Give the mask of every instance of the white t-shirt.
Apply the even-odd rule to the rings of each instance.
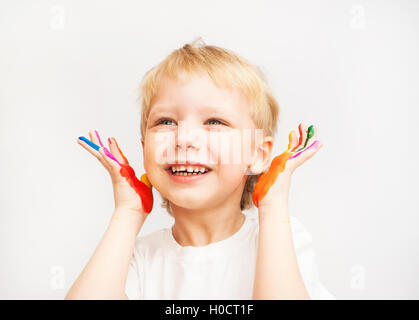
[[[244,223],[238,231],[229,238],[200,247],[188,246],[181,247],[172,236],[171,228],[165,228],[144,236],[137,238],[133,256],[129,268],[126,285],[126,293],[129,299],[183,299],[187,300],[196,299],[208,300],[209,299],[231,300],[252,299],[252,295],[255,272],[259,225],[258,217],[245,214],[246,218]],[[291,217],[290,222],[297,259],[303,279],[311,299],[335,299],[320,282],[318,276],[311,236],[304,227],[295,217]]]

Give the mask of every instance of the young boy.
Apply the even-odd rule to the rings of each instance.
[[[310,236],[302,225],[288,212],[288,197],[292,172],[321,148],[308,148],[316,138],[316,132],[309,138],[306,124],[300,124],[300,138],[292,132],[288,150],[305,151],[297,157],[290,159],[258,205],[258,215],[253,217],[242,212],[253,207],[252,195],[258,177],[269,169],[279,109],[261,72],[251,64],[233,52],[217,47],[195,42],[176,50],[144,76],[141,86],[142,110],[141,126],[144,166],[149,182],[163,197],[163,206],[175,220],[173,226],[136,238],[148,214],[144,209],[144,204],[134,189],[122,176],[120,163],[127,162],[114,139],[108,139],[114,161],[107,155],[97,133],[90,132],[91,141],[102,146],[98,152],[80,140],[80,144],[100,161],[110,173],[114,187],[115,210],[106,232],[92,257],[66,296],[67,299],[317,299],[334,299],[318,279]],[[225,160],[220,156],[225,145],[236,155],[249,151],[248,157],[240,157],[240,161]],[[226,144],[235,132],[239,132],[240,144]],[[245,132],[253,132],[249,143],[245,144]]]

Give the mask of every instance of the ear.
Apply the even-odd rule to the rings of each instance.
[[[143,149],[144,149],[144,139],[142,137],[141,141]]]
[[[273,138],[270,136],[266,136],[260,144],[258,147],[257,145],[253,155],[252,161],[249,167],[250,171],[254,174],[258,174],[262,173],[269,168],[271,156],[273,145]]]

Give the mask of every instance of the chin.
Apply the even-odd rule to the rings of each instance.
[[[204,208],[214,204],[215,201],[212,197],[203,199],[201,195],[203,194],[199,195],[195,192],[187,193],[189,192],[181,192],[169,195],[165,197],[175,206],[187,209],[194,210]]]

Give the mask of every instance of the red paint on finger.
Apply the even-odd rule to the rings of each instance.
[[[292,152],[293,152],[302,144],[303,140],[302,126],[301,122],[298,128],[299,130],[299,140],[298,145],[294,147],[291,151]]]
[[[123,159],[123,163],[119,165],[121,165],[120,174],[127,180],[129,184],[135,191],[140,197],[144,211],[147,213],[151,212],[153,205],[153,196],[152,189],[143,182],[136,177],[133,168],[129,164],[127,159],[121,151],[115,138],[112,139],[120,154]]]
[[[153,197],[152,188],[149,187],[144,183],[137,178],[133,169],[127,164],[123,164],[120,170],[120,174],[127,180],[130,185],[141,198],[143,208],[146,213],[150,213],[152,209],[153,205]]]

